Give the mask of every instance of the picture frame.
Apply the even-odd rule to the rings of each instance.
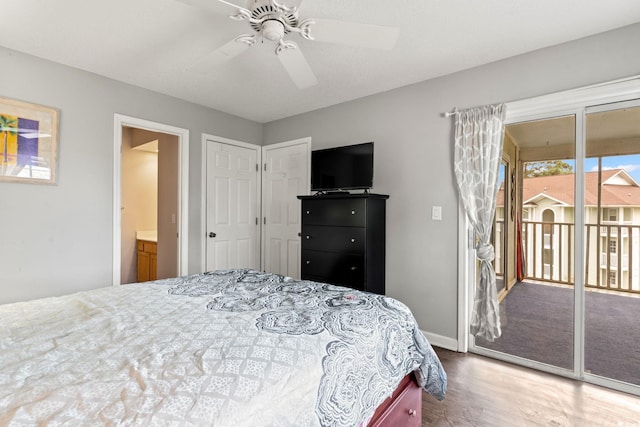
[[[0,97],[0,182],[13,182],[51,184],[55,184],[57,176],[58,130],[59,111],[54,108],[8,98]]]

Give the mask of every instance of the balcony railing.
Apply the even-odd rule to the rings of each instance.
[[[610,270],[618,271],[618,254],[616,253],[605,252],[600,254],[600,267],[604,269],[608,266]],[[620,258],[621,262],[621,267],[623,271],[628,270],[629,261],[628,257],[624,256]]]
[[[585,224],[585,282],[587,287],[640,294],[640,225],[616,225],[610,224]],[[528,279],[574,285],[574,241],[575,231],[572,223],[522,221],[522,242],[525,279]]]
[[[603,221],[600,227],[600,234],[603,236],[608,236],[606,235],[615,236],[621,235],[624,237],[628,236],[628,226],[632,224],[625,223],[625,225],[621,225],[620,223],[612,221]]]

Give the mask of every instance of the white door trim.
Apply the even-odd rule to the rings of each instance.
[[[255,150],[259,170],[262,163],[262,153],[261,146],[254,144],[213,135],[203,133],[201,140],[202,147],[201,180],[201,222],[200,226],[201,252],[201,265],[200,272],[206,271],[207,248],[206,231],[207,211],[206,213],[207,199],[207,141],[211,141]],[[257,193],[258,217],[262,217],[261,208],[261,200],[262,174],[257,169]],[[262,225],[260,220],[258,236],[262,236]],[[260,260],[262,260],[262,245],[261,243],[259,248],[260,254]]]
[[[471,278],[475,276],[475,258],[473,255],[469,226],[469,222],[461,202],[458,203],[458,320],[458,329],[457,348],[449,348],[461,352],[467,352],[469,348],[469,342],[470,336],[469,331],[474,293],[470,286]]]
[[[121,176],[122,127],[132,127],[146,130],[174,135],[178,137],[179,151],[179,172],[178,201],[179,205],[178,226],[179,233],[178,246],[178,275],[186,275],[188,270],[188,241],[189,185],[189,130],[169,125],[115,113],[114,118],[114,145],[113,178],[113,261],[112,286],[120,285],[121,279]]]
[[[310,188],[311,176],[311,156],[310,156],[312,145],[312,138],[310,137],[301,138],[262,146],[262,159],[266,159],[266,151],[272,149],[278,149],[291,146],[303,144],[307,145],[307,151],[309,154],[307,157],[307,171],[308,175],[307,178]],[[266,247],[267,243],[266,240],[265,229],[262,225],[264,224],[264,220],[260,219],[261,227],[261,267],[264,271],[266,262],[265,257],[267,248]],[[261,207],[263,210],[266,203],[266,193],[261,185]],[[264,166],[260,166],[261,176],[265,174]],[[264,219],[264,213],[260,216]]]

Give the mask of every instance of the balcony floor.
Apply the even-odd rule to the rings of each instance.
[[[527,282],[520,282],[515,285],[500,305],[502,329],[502,336],[492,343],[482,339],[476,339],[476,345],[482,347],[567,369],[573,370],[573,287]],[[585,369],[593,374],[640,386],[640,300],[638,296],[587,291],[585,298],[585,348]]]

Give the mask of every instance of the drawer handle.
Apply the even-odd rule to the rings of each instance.
[[[310,210],[306,210],[306,214],[309,215],[311,214],[311,211]]]
[[[308,265],[312,262],[309,260],[307,260],[306,263]]]
[[[351,243],[355,243],[356,241],[356,239],[355,238],[351,238],[350,242],[351,240]]]
[[[358,267],[356,266],[352,266],[351,265],[350,270],[353,271],[357,270]]]
[[[306,235],[306,239],[308,240],[312,238],[311,237],[310,235]]]
[[[411,417],[415,417],[417,413],[415,409],[409,409],[408,411],[408,415]]]
[[[354,211],[353,209],[351,212],[351,215],[355,215],[356,213],[355,209]]]

